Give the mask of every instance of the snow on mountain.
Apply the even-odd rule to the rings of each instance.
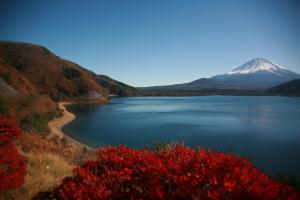
[[[284,68],[272,62],[265,58],[256,58],[252,60],[239,67],[228,73],[226,73],[230,75],[233,74],[243,74],[254,73],[260,71],[267,71],[276,74],[280,75],[280,73],[279,72],[284,69]]]
[[[289,81],[300,78],[300,75],[290,71],[269,60],[265,58],[255,58],[228,73],[212,77],[212,79],[218,80],[224,84],[228,87],[236,88],[251,89],[262,89],[270,87]]]
[[[255,58],[228,73],[214,76],[210,78],[202,78],[186,83],[170,85],[149,87],[146,89],[180,90],[194,90],[213,89],[246,90],[264,90],[295,79],[300,79],[300,75],[290,71],[269,60],[265,58]]]

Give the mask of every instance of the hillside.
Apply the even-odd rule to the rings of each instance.
[[[31,83],[23,76],[20,73],[20,72],[10,65],[5,62],[0,56],[0,76],[3,82],[13,88],[19,91],[19,92],[28,93],[37,93],[36,87]],[[3,93],[2,87],[1,90]]]
[[[44,47],[28,43],[12,42],[0,42],[0,114],[9,115],[16,117],[24,130],[42,133],[48,133],[47,122],[56,116],[60,115],[56,102],[63,101],[97,102],[104,103],[109,102],[109,95],[127,96],[136,93],[135,87],[132,87],[103,75],[97,75],[93,72],[88,70],[73,62],[62,59]]]
[[[54,101],[47,95],[43,94],[39,94],[37,89],[35,85],[33,84],[16,69],[7,63],[0,57],[0,115],[9,115],[17,118],[20,124],[24,130],[29,131],[35,131],[42,134],[47,132],[48,130],[46,125],[48,121],[59,114]]]
[[[94,80],[103,87],[109,92],[109,94],[118,96],[122,97],[129,96],[137,95],[137,91],[138,92],[136,88],[123,83],[113,79],[105,75],[96,75],[95,77],[94,75]]]
[[[139,89],[148,90],[195,90],[209,89],[214,88],[223,88],[223,84],[220,82],[216,80],[208,78],[202,78],[191,82],[181,84],[177,84],[161,86],[142,87]]]
[[[279,85],[271,88],[266,91],[269,93],[278,95],[295,96],[300,96],[300,79],[296,79]]]
[[[0,42],[0,55],[5,62],[16,70],[34,85],[38,93],[48,95],[52,100],[57,101],[73,99],[82,99],[87,100],[104,96],[107,96],[107,92],[103,87],[96,83],[93,79],[83,68],[76,64],[62,59],[43,47],[31,44],[7,42]],[[9,74],[5,75],[9,77]]]

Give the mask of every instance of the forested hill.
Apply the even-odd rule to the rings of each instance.
[[[0,114],[9,115],[16,117],[20,123],[26,129],[34,129],[39,132],[45,131],[45,128],[48,121],[59,114],[57,107],[55,102],[62,101],[99,102],[105,103],[109,101],[109,95],[114,95],[125,96],[134,94],[135,88],[102,75],[97,75],[93,72],[84,68],[77,64],[61,58],[42,46],[27,43],[15,42],[0,42]]]
[[[300,96],[300,79],[296,79],[279,85],[269,89],[266,91],[269,93],[280,95],[289,96]]]

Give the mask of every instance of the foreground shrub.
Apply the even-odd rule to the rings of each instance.
[[[17,127],[16,121],[10,118],[0,117],[0,192],[5,191],[10,189],[14,189],[20,187],[24,183],[24,179],[26,174],[26,159],[24,156],[20,155],[13,141],[21,134],[21,130]]]
[[[290,187],[286,185],[275,181],[262,172],[252,166],[248,160],[233,155],[204,150],[199,148],[194,150],[181,146],[177,146],[173,148],[161,151],[157,153],[145,150],[135,150],[122,146],[118,147],[104,147],[99,149],[97,161],[88,161],[83,165],[75,169],[75,176],[64,179],[63,183],[51,193],[40,195],[39,199],[49,197],[56,199],[164,199],[272,199],[299,199],[299,195]]]

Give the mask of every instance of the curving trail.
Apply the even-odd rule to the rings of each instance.
[[[90,149],[94,149],[93,148],[83,144],[72,138],[68,136],[62,131],[62,127],[74,120],[76,117],[73,113],[69,112],[66,108],[66,105],[72,104],[72,102],[59,102],[58,104],[59,110],[60,108],[63,112],[63,115],[60,117],[54,119],[48,123],[48,125],[51,131],[51,133],[49,136],[49,137],[58,136],[60,139],[65,138],[66,138],[68,142],[70,142],[73,146],[82,148],[83,147]]]

